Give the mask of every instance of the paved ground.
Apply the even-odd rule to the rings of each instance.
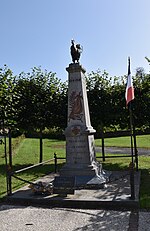
[[[150,212],[138,212],[124,211],[102,210],[87,210],[79,209],[57,208],[46,208],[28,207],[20,206],[4,205],[0,205],[0,216],[1,220],[0,225],[0,230],[5,231],[67,231],[127,231],[150,231]]]
[[[135,199],[131,198],[130,171],[112,171],[110,176],[109,181],[104,188],[80,189],[75,189],[74,194],[69,194],[65,195],[54,193],[50,195],[39,194],[34,194],[32,190],[27,185],[13,193],[12,195],[7,197],[7,202],[14,203],[21,205],[32,205],[39,204],[53,206],[76,208],[89,209],[111,208],[120,209],[120,207],[124,209],[135,209],[139,207],[139,199],[140,177],[140,172],[135,172],[134,177],[134,183]],[[40,181],[45,184],[52,182],[57,174],[49,174],[36,181],[38,182]],[[107,175],[110,172],[106,172]]]

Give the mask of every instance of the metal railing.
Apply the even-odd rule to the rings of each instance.
[[[34,184],[32,185],[36,184],[32,182],[24,179],[20,177],[16,176],[18,174],[23,172],[37,167],[42,166],[50,162],[54,161],[54,166],[55,164],[55,158],[54,158],[47,160],[40,163],[29,166],[15,171],[12,171],[12,166],[11,168],[9,164],[8,166],[7,173],[7,185],[8,183],[7,188],[7,194],[8,196],[12,195],[12,177],[13,177],[19,180],[25,182],[23,183]],[[56,170],[56,167],[55,168]]]
[[[20,177],[16,176],[16,175],[20,173],[36,167],[42,166],[47,163],[50,162],[54,161],[54,168],[55,174],[58,170],[58,160],[62,159],[63,160],[67,159],[63,157],[57,157],[57,155],[58,154],[54,153],[54,158],[47,160],[37,164],[26,167],[25,168],[14,171],[11,169],[13,169],[12,162],[12,147],[11,134],[11,130],[9,130],[8,136],[9,140],[8,142],[9,150],[8,155],[9,153],[8,159],[7,161],[6,147],[6,143],[5,146],[5,151],[6,167],[7,188],[7,195],[11,195],[12,193],[12,177],[16,178],[27,183],[32,183],[29,181],[25,180]],[[119,154],[109,156],[105,154],[104,150],[102,153],[102,156],[98,156],[95,158],[100,159],[101,159],[104,161],[109,158],[125,158],[134,157],[135,159],[135,161],[134,161],[136,165],[136,171],[138,171],[138,152],[136,146],[136,137],[135,140],[135,153],[132,157],[132,155],[117,155]],[[5,138],[5,143],[6,141],[6,136]]]

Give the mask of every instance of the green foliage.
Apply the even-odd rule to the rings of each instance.
[[[136,123],[138,127],[140,127],[144,124],[145,126],[149,126],[150,124],[150,115],[149,111],[150,105],[150,75],[148,74],[143,74],[141,78],[141,75],[136,75],[135,79],[134,77],[135,93],[135,98],[133,106],[133,110],[135,122],[135,125]]]
[[[4,67],[0,69],[0,127],[1,129],[4,125],[5,123],[5,127],[9,127],[14,125],[16,121],[15,115],[15,110],[14,108],[17,101],[17,99],[15,89],[15,77],[10,69],[5,65],[4,66]]]
[[[16,107],[18,124],[19,129],[31,131],[37,129],[43,130],[47,127],[48,128],[61,127],[65,125],[64,117],[66,112],[64,109],[64,103],[66,96],[66,89],[65,84],[61,83],[61,82],[55,75],[55,73],[44,71],[42,71],[40,67],[38,68],[33,68],[31,73],[21,73],[17,79],[16,90],[19,96],[19,100]]]
[[[104,127],[110,127],[113,125],[114,127],[118,125],[119,123],[120,128],[123,128],[127,126],[127,120],[128,116],[127,115],[127,111],[125,107],[125,99],[124,94],[125,96],[125,91],[124,78],[115,77],[113,78],[109,76],[107,72],[102,72],[98,70],[97,72],[93,72],[88,75],[87,80],[87,87],[89,91],[88,92],[89,104],[91,115],[92,124],[97,131],[101,130],[103,126]]]
[[[35,67],[28,73],[21,72],[18,76],[14,76],[11,70],[6,65],[5,67],[0,69],[0,108],[1,128],[5,123],[5,127],[10,127],[14,126],[22,132],[44,131],[46,129],[54,129],[58,134],[62,133],[66,126],[67,120],[67,82],[61,82],[61,80],[57,78],[56,74],[45,70],[44,71],[39,67]],[[129,114],[126,107],[125,96],[125,89],[127,76],[115,77],[110,77],[107,72],[98,70],[98,71],[87,74],[86,78],[88,94],[88,99],[91,117],[92,126],[99,132],[104,128],[119,129],[125,129],[129,128]],[[140,129],[149,128],[150,122],[150,116],[149,112],[150,104],[150,74],[145,74],[143,68],[137,68],[136,74],[133,78],[135,93],[135,99],[132,104],[133,106],[133,112],[135,127]]]
[[[105,127],[106,123],[108,126],[110,125],[112,121],[109,113],[110,109],[110,105],[111,103],[110,98],[111,90],[110,92],[111,87],[111,83],[109,78],[108,77],[108,73],[104,71],[102,74],[101,71],[98,70],[97,72],[93,72],[88,75],[87,80],[88,97],[89,101],[89,106],[91,115],[92,125],[96,128],[98,129],[98,126],[103,124]]]
[[[127,76],[117,77],[110,77],[106,71],[102,72],[98,70],[97,72],[91,72],[87,77],[87,86],[88,92],[89,104],[91,115],[92,124],[94,128],[98,131],[105,127],[112,127],[116,128],[125,129],[129,128],[129,113],[127,107],[126,109],[125,94],[126,82]],[[135,92],[135,99],[132,104],[133,108],[133,115],[134,119],[135,127],[140,128],[144,125],[149,128],[150,122],[150,116],[149,112],[150,104],[150,74],[145,74],[143,68],[138,68],[136,75],[133,79]]]

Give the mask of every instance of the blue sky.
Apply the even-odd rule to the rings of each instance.
[[[119,76],[127,73],[127,57],[131,56],[131,68],[133,75],[137,67],[142,67],[149,73],[149,66],[144,56],[150,57],[150,0],[62,0],[0,0],[1,11],[0,18],[0,68],[5,64],[17,75],[22,71],[29,72],[33,66],[40,66],[44,69],[57,73],[59,79],[66,80],[68,75],[65,69],[71,62],[70,51],[70,41],[72,38],[83,46],[83,51],[80,62],[88,72],[105,69],[111,76]]]

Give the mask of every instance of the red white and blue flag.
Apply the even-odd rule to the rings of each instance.
[[[134,90],[132,80],[130,68],[130,56],[128,59],[128,73],[127,82],[125,95],[126,101],[126,105],[128,105],[128,103],[134,99]]]

